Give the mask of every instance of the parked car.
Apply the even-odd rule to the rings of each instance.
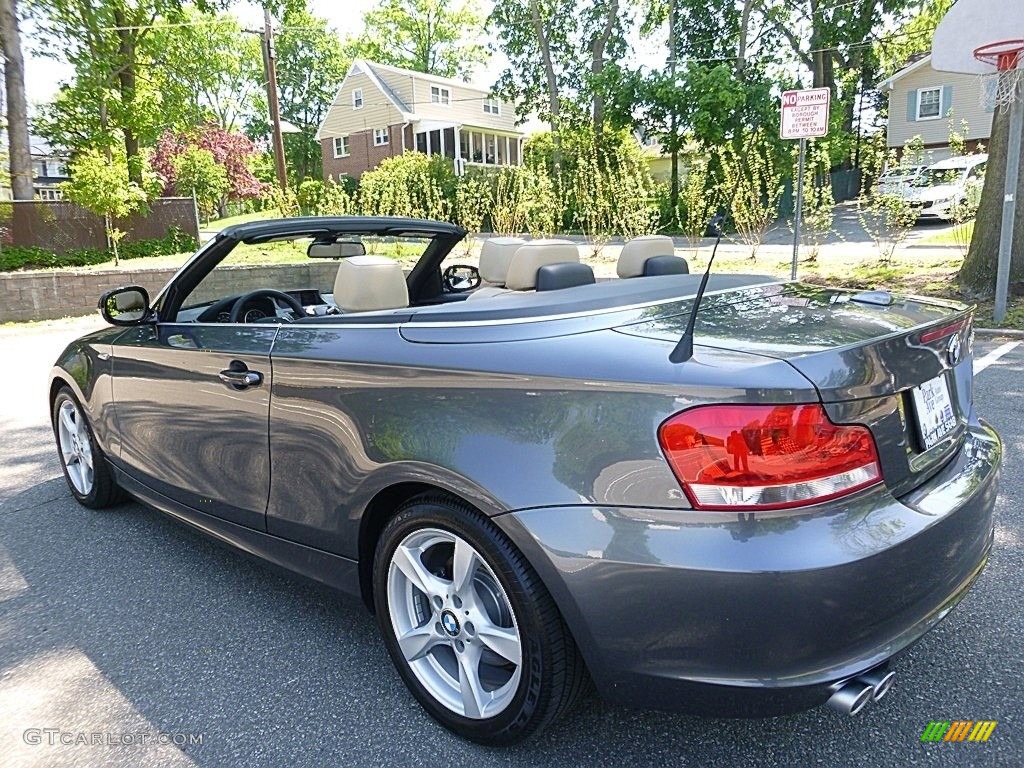
[[[87,508],[108,507],[128,494],[226,543],[362,599],[375,616],[397,671],[426,712],[455,733],[483,744],[509,744],[536,733],[574,705],[589,682],[610,702],[729,716],[770,716],[823,704],[851,714],[885,695],[893,681],[895,659],[948,614],[977,579],[990,553],[1001,443],[975,411],[972,394],[972,309],[955,302],[843,290],[752,275],[711,275],[697,312],[700,283],[664,237],[637,238],[624,246],[616,280],[596,282],[572,243],[498,238],[485,242],[479,268],[441,264],[466,233],[454,225],[409,219],[338,217],[257,222],[228,227],[203,246],[152,301],[141,287],[117,288],[100,298],[100,311],[111,325],[71,343],[55,363],[48,393],[58,451],[71,494]],[[308,264],[253,267],[236,253],[289,239],[307,243]],[[392,257],[398,243],[421,254],[408,276]]]
[[[919,219],[933,219],[949,220],[954,218],[956,206],[965,204],[973,195],[980,195],[988,157],[986,153],[952,158],[935,163],[922,172],[913,183],[908,199],[911,205],[917,211]]]
[[[913,184],[926,167],[925,165],[911,165],[909,166],[898,166],[888,170],[880,176],[874,187],[875,195],[896,195],[905,198],[911,190]]]

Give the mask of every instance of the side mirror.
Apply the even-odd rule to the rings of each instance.
[[[98,307],[103,318],[110,324],[121,326],[139,325],[149,321],[150,309],[148,292],[144,288],[137,286],[126,286],[113,289],[104,293],[100,298]]]
[[[455,264],[446,268],[442,275],[442,280],[445,290],[450,293],[461,293],[473,290],[481,285],[482,281],[478,267],[470,265],[461,265]]]

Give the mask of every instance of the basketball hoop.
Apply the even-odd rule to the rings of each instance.
[[[980,75],[981,85],[981,105],[986,109],[1003,108],[1021,98],[1024,79],[1024,69],[1017,66],[1024,63],[1024,39],[1011,39],[979,46],[973,50],[973,57],[979,61],[995,67],[995,71]]]

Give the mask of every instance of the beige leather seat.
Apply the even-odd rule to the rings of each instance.
[[[643,276],[645,272],[645,263],[652,258],[662,256],[674,256],[674,244],[670,237],[663,235],[649,235],[635,238],[625,243],[618,259],[616,270],[619,278],[630,278]]]
[[[506,292],[505,284],[508,271],[513,255],[526,241],[520,238],[510,237],[497,237],[486,240],[482,245],[479,263],[480,276],[487,284],[472,293],[467,299],[484,298]]]
[[[537,273],[540,268],[547,265],[570,262],[580,263],[579,250],[575,244],[566,240],[534,240],[519,247],[513,256],[506,275],[505,286],[512,291],[535,290],[537,283]]]
[[[380,255],[363,255],[341,259],[335,279],[333,299],[338,308],[347,313],[375,311],[408,307],[409,299],[405,276],[400,264],[394,260]]]

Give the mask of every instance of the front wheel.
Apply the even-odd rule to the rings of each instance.
[[[412,693],[431,716],[460,736],[484,745],[513,744],[536,734],[574,704],[585,684],[585,672],[578,651],[548,592],[530,566],[501,532],[479,512],[447,499],[422,498],[403,506],[383,531],[376,552],[374,578],[376,612],[391,658]]]
[[[69,387],[60,388],[53,404],[52,421],[58,452],[65,478],[72,493],[78,502],[91,509],[99,509],[113,505],[122,499],[122,493],[116,482],[101,450],[97,444],[88,420]]]

